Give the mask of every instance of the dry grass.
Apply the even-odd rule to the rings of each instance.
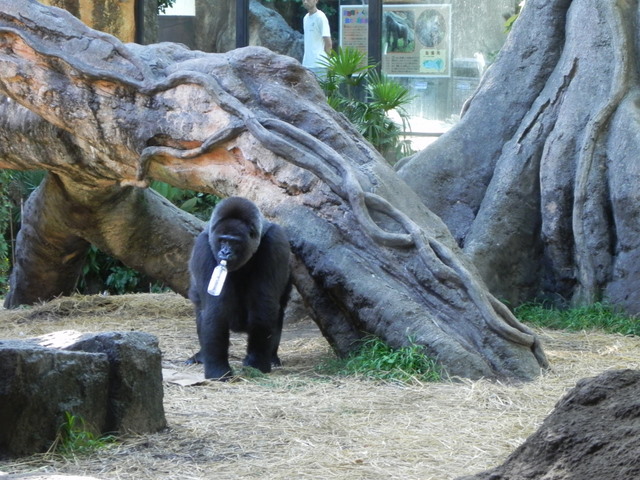
[[[592,333],[567,333],[540,331],[553,369],[529,384],[509,385],[484,381],[411,385],[386,384],[354,379],[321,377],[313,368],[332,353],[313,325],[305,321],[287,326],[282,345],[284,367],[265,377],[187,387],[165,383],[165,407],[169,430],[156,434],[124,438],[119,444],[83,458],[35,456],[0,464],[0,472],[88,475],[106,479],[350,479],[452,479],[462,475],[476,473],[502,462],[508,454],[536,429],[563,394],[581,378],[597,375],[607,369],[640,368],[640,338]],[[100,331],[137,329],[158,335],[166,368],[187,372],[200,372],[201,366],[186,367],[181,363],[198,348],[190,303],[176,295],[133,295],[118,297],[73,297],[18,311],[0,310],[0,338],[30,337],[60,330]],[[231,350],[236,361],[243,357],[244,339],[236,336]]]

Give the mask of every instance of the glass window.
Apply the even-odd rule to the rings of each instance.
[[[475,90],[483,73],[506,39],[505,21],[515,10],[518,0],[431,0],[427,1],[411,0],[387,0],[382,3],[381,48],[381,71],[409,88],[415,97],[407,109],[410,116],[411,131],[409,135],[414,150],[420,150],[458,121],[462,106]],[[340,0],[338,19],[338,42],[340,46],[352,46],[368,54],[368,1]]]

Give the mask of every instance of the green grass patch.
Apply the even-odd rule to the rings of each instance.
[[[366,337],[358,349],[345,359],[335,359],[325,362],[317,368],[320,374],[351,376],[358,376],[369,379],[401,382],[405,383],[414,381],[425,382],[433,382],[442,380],[442,372],[436,361],[425,354],[422,347],[412,342],[407,346],[396,349],[391,347],[377,337]]]
[[[607,333],[616,333],[626,335],[640,335],[640,319],[621,313],[611,306],[605,303],[598,303],[588,306],[561,310],[538,303],[526,303],[514,309],[514,315],[521,321],[532,326],[572,331],[593,330],[601,330]]]
[[[82,417],[65,412],[65,421],[59,428],[57,437],[53,445],[50,450],[51,453],[57,453],[66,456],[89,454],[99,449],[104,448],[114,443],[116,440],[115,436],[109,435],[98,437],[89,431]]]

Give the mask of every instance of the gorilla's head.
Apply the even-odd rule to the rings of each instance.
[[[213,211],[209,226],[209,242],[213,253],[218,263],[222,260],[226,261],[228,271],[234,271],[245,265],[258,249],[263,231],[264,218],[258,208],[249,200],[239,197],[230,197],[220,202]]]

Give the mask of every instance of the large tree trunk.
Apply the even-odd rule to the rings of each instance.
[[[495,295],[515,304],[536,298],[584,305],[604,298],[634,314],[640,313],[640,223],[640,129],[638,114],[638,1],[618,2],[595,0],[527,0],[526,5],[496,63],[488,70],[459,124],[433,145],[400,167],[399,173],[420,195],[425,204],[446,222]]]
[[[320,327],[338,353],[347,353],[362,334],[376,334],[395,347],[414,341],[439,360],[451,375],[532,378],[547,364],[537,338],[486,290],[470,262],[465,260],[445,225],[422,204],[415,194],[343,117],[329,107],[314,77],[296,61],[261,48],[245,48],[225,54],[206,54],[167,44],[147,46],[123,45],[113,38],[88,29],[65,12],[27,0],[0,0],[0,90],[44,120],[34,119],[32,114],[15,115],[3,123],[0,168],[45,168],[56,174],[45,184],[43,205],[54,214],[33,222],[34,235],[24,235],[20,247],[26,253],[53,237],[52,258],[41,254],[34,262],[17,265],[11,279],[10,307],[33,285],[44,282],[45,263],[57,268],[79,256],[85,244],[75,238],[97,243],[119,258],[163,281],[175,275],[176,265],[186,265],[189,251],[182,238],[194,235],[193,225],[163,208],[144,188],[151,179],[223,196],[246,195],[287,230],[295,255],[294,281]],[[63,291],[71,274],[52,281]],[[178,291],[184,291],[188,277],[173,281]],[[173,254],[163,267],[161,251]],[[160,251],[146,262],[148,248]],[[20,110],[11,101],[4,108]]]

